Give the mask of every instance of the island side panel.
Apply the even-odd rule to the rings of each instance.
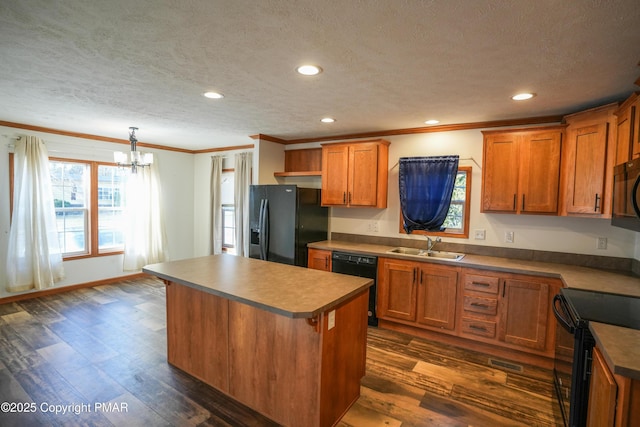
[[[369,290],[365,290],[357,296],[335,308],[335,326],[329,330],[329,319],[331,311],[323,314],[322,325],[322,349],[321,408],[321,426],[333,426],[360,396],[360,384],[366,369],[367,313]]]
[[[227,394],[229,390],[228,361],[228,300],[173,282],[166,282],[167,330],[168,362],[180,369]]]
[[[321,360],[321,334],[303,318],[290,318],[230,300],[229,308],[230,374],[230,395],[241,402],[283,425],[317,427],[319,423],[321,409],[319,396]]]

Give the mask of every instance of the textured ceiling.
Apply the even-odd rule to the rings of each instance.
[[[637,0],[466,0],[368,0],[222,0],[0,0],[0,120],[125,139],[128,126],[137,126],[140,142],[194,149],[249,143],[248,136],[259,133],[290,139],[424,126],[425,119],[438,118],[442,125],[563,114],[622,99],[638,88],[633,82],[640,76],[640,7]],[[303,62],[321,65],[325,72],[313,78],[299,76],[294,69]],[[519,91],[533,91],[538,95],[530,102],[516,103],[509,96]],[[224,93],[224,100],[208,100],[201,95],[209,89]],[[318,120],[327,115],[338,120],[329,126]]]

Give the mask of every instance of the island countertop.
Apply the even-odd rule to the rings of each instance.
[[[329,310],[365,290],[373,284],[372,279],[327,272],[226,254],[221,254],[148,265],[143,268],[143,272],[206,292],[292,318],[312,318],[323,312]]]

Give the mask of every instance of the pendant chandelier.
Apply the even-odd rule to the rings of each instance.
[[[123,152],[114,152],[114,160],[120,167],[131,167],[131,173],[137,173],[138,167],[146,167],[153,163],[153,153],[143,153],[136,150],[137,139],[135,133],[139,129],[136,127],[129,127],[129,139],[131,146],[130,156]]]

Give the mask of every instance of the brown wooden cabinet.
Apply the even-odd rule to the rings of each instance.
[[[420,262],[415,262],[395,259],[379,258],[378,291],[378,316],[382,318],[404,321],[418,327],[446,332],[455,330],[455,322],[457,297],[457,282],[458,272],[456,268]]]
[[[274,177],[286,177],[309,176],[320,176],[322,163],[321,159],[322,153],[320,148],[310,148],[306,149],[285,150],[284,154],[285,154],[284,172],[274,172]]]
[[[613,376],[609,370],[603,357],[599,349],[595,347],[593,353],[591,371],[589,400],[589,404],[587,416],[587,427],[599,427],[614,426],[616,409],[617,385]]]
[[[523,214],[556,214],[558,210],[558,196],[563,126],[554,126],[531,129],[520,129],[501,131],[483,131],[484,139],[483,174],[481,211]]]
[[[322,144],[322,206],[364,207],[387,208],[388,148],[390,142],[381,139],[356,142]]]
[[[323,250],[310,248],[308,250],[308,268],[326,271],[331,271],[332,269],[331,260],[332,252],[327,250]]]
[[[640,103],[640,98],[636,92],[620,105],[619,109],[615,113],[617,118],[616,123],[616,138],[615,165],[627,162],[633,158],[640,157],[640,135],[638,135],[638,118]]]
[[[567,124],[565,141],[563,145],[562,178],[562,198],[561,215],[584,216],[607,218],[611,217],[611,208],[613,177],[613,168],[615,164],[615,118],[614,114],[618,107],[618,103],[614,103],[564,117]]]
[[[586,426],[591,427],[634,427],[640,425],[640,380],[612,373],[600,348],[597,346],[593,349],[590,384],[589,399]]]
[[[457,284],[458,272],[451,268],[424,263],[420,263],[418,275],[417,308],[417,321],[420,325],[450,331],[454,331],[456,325],[455,321],[457,298]]]
[[[396,319],[413,322],[416,320],[417,276],[417,267],[416,263],[402,260],[380,258],[378,259],[377,302],[378,316],[381,318]]]
[[[459,300],[461,321],[460,334],[464,337],[529,352],[553,355],[552,331],[554,326],[551,305],[552,299],[562,285],[556,280],[532,276],[472,269],[462,269],[462,293]]]
[[[502,297],[500,301],[499,313],[500,319],[498,337],[500,341],[521,347],[544,351],[547,341],[547,324],[550,308],[549,299],[549,285],[543,281],[536,280],[532,278],[516,278],[504,279]]]

